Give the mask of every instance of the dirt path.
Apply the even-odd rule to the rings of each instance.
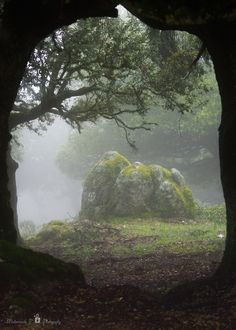
[[[195,254],[187,254],[167,253],[163,251],[163,252],[156,254],[152,254],[140,257],[116,258],[110,258],[91,261],[81,264],[86,277],[87,283],[95,287],[102,287],[110,285],[132,285],[151,292],[164,292],[168,289],[187,281],[191,281],[210,276],[216,268],[222,254],[221,251],[217,252],[210,252]]]

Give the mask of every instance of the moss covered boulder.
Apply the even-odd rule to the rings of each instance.
[[[83,190],[82,197],[80,217],[83,218],[95,219],[103,217],[107,215],[111,212],[111,197],[113,194],[114,185],[119,174],[121,170],[130,165],[130,162],[122,155],[115,151],[110,151],[105,153],[103,157],[99,160],[91,170],[86,179]]]
[[[125,158],[116,152],[107,152],[104,156],[93,168],[85,181],[80,214],[81,218],[99,219],[103,217],[124,216],[158,216],[171,218],[172,217],[181,217],[190,218],[194,217],[195,205],[192,194],[186,185],[183,175],[176,169],[169,170],[159,165],[146,165],[139,162],[132,164]]]
[[[179,171],[175,169],[167,170],[166,168],[160,167],[160,172],[162,173],[161,180],[154,182],[154,199],[153,210],[159,214],[164,217],[177,217],[194,218],[195,210],[195,203],[193,199],[192,193],[186,185],[183,177]]]
[[[113,208],[113,214],[117,216],[137,216],[150,214],[165,217],[194,217],[194,203],[191,191],[186,187],[183,176],[176,169],[168,170],[167,169],[157,165],[146,165],[139,163],[128,166],[121,171],[116,180],[113,198],[114,207]]]
[[[133,164],[126,167],[120,172],[116,180],[113,194],[111,202],[112,206],[112,214],[119,216],[124,216],[137,215],[153,211],[152,210],[152,200],[154,191],[153,186],[153,181],[151,167],[138,163],[137,164]]]

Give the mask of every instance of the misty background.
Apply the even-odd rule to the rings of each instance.
[[[19,167],[16,172],[16,178],[18,197],[18,215],[19,221],[27,220],[31,220],[38,224],[46,223],[53,219],[64,219],[73,217],[77,214],[80,207],[81,185],[81,181],[71,179],[60,171],[56,165],[55,160],[60,145],[64,143],[67,136],[73,129],[61,119],[57,118],[53,124],[49,126],[46,132],[42,132],[40,135],[26,128],[21,129],[19,141],[23,146],[21,153],[22,161],[19,162]]]
[[[39,135],[33,131],[26,128],[21,128],[19,136],[19,141],[22,146],[20,149],[21,159],[19,166],[16,172],[16,178],[18,197],[18,214],[19,222],[26,220],[30,220],[39,225],[46,223],[54,219],[70,219],[77,216],[80,210],[83,182],[89,169],[102,155],[105,151],[114,149],[120,152],[133,161],[141,161],[149,163],[157,163],[169,167],[175,167],[181,170],[185,177],[187,183],[190,187],[196,200],[203,205],[211,205],[222,203],[223,199],[219,175],[219,163],[210,169],[215,180],[211,182],[203,180],[206,171],[207,176],[207,168],[189,168],[188,172],[184,171],[183,165],[174,163],[174,160],[169,160],[159,154],[155,160],[150,158],[153,155],[147,155],[147,147],[144,142],[143,132],[136,133],[136,144],[139,149],[135,152],[128,144],[123,133],[119,132],[115,134],[114,124],[107,122],[105,128],[103,122],[85,128],[81,134],[60,118],[56,118],[53,124],[47,127],[47,131],[43,132]],[[64,158],[64,163],[71,163],[68,159],[70,154],[74,151],[76,157],[71,168],[67,169],[67,174],[61,170],[57,159],[61,152]],[[68,142],[72,138],[79,141],[87,140],[87,144],[83,149],[75,150],[76,148],[72,145],[72,151],[68,147]],[[180,142],[183,138],[180,131],[177,138]],[[176,113],[170,113],[173,118],[173,122],[176,117]],[[149,142],[149,152],[153,149],[151,142]],[[152,136],[152,132],[147,132],[145,136]],[[107,129],[108,138],[104,133]],[[167,141],[166,148],[171,141]]]

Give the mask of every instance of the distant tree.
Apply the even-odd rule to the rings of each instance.
[[[184,115],[174,111],[164,111],[160,107],[150,110],[146,116],[148,122],[156,122],[157,126],[153,127],[151,131],[130,131],[130,139],[135,142],[136,150],[130,147],[125,141],[122,130],[112,123],[106,120],[99,120],[96,125],[86,125],[83,130],[83,134],[79,135],[75,132],[69,135],[68,140],[61,148],[57,156],[57,163],[62,172],[74,178],[83,179],[93,164],[101,157],[103,153],[109,150],[114,149],[125,155],[130,159],[163,164],[171,167],[175,166],[186,172],[195,173],[194,177],[203,181],[213,179],[215,166],[218,164],[217,143],[217,128],[219,123],[220,111],[220,103],[212,70],[209,66],[207,73],[202,78],[209,91],[206,96],[202,95],[202,85],[194,92],[200,96],[202,104],[192,104],[191,112]],[[135,116],[132,116],[132,122],[135,123]],[[129,125],[129,117],[127,121]]]

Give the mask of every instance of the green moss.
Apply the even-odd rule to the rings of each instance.
[[[125,177],[130,177],[132,176],[135,169],[135,166],[134,165],[130,165],[128,166],[122,170],[122,175],[127,176]]]
[[[196,206],[193,197],[192,193],[188,187],[184,186],[181,190],[181,192],[183,196],[184,206],[186,211],[186,215],[191,218],[195,218]]]
[[[94,167],[89,172],[86,180],[86,184],[89,185],[94,182],[94,178],[96,178],[95,174],[98,172],[98,174],[101,170],[102,172],[103,177],[104,175],[109,178],[111,177],[116,178],[120,172],[123,168],[130,165],[131,163],[123,156],[117,152],[114,152],[114,154],[110,156],[106,155],[96,163]]]
[[[193,197],[191,191],[186,186],[182,187],[179,187],[176,183],[172,183],[174,188],[175,193],[179,202],[176,203],[175,210],[173,210],[176,216],[181,216],[194,219],[195,217],[195,205]]]
[[[53,226],[62,226],[66,223],[60,220],[53,220],[49,222],[48,225]]]
[[[135,174],[141,175],[139,176],[146,178],[151,177],[152,173],[152,168],[150,166],[142,164],[138,164],[140,165],[130,165],[123,169],[122,174],[127,177],[131,177]]]
[[[163,195],[164,196],[160,195],[159,196],[156,202],[158,207],[159,214],[156,214],[165,218],[182,217],[190,218],[194,219],[195,215],[195,205],[191,191],[185,186],[184,187],[180,187],[177,183],[172,180],[167,180],[171,183],[173,192],[172,195],[172,199],[167,198]],[[166,180],[167,179],[166,175],[169,175],[168,171],[165,175]]]
[[[172,183],[176,184],[175,183],[174,180],[173,180],[171,172],[167,169],[163,167],[161,167],[161,168],[164,178]]]
[[[191,192],[188,188],[177,182],[172,178],[174,177],[171,171],[159,165],[148,165],[139,163],[131,164],[125,157],[114,151],[106,153],[95,166],[89,175],[86,180],[86,192],[88,196],[88,203],[85,202],[84,213],[79,213],[90,219],[99,219],[112,215],[113,209],[116,215],[123,215],[142,216],[147,212],[157,216],[171,217],[182,216],[190,218],[193,217],[195,207]],[[95,197],[90,201],[88,192],[93,192]]]
[[[111,174],[116,175],[118,175],[122,168],[130,165],[130,163],[125,157],[118,153],[116,153],[113,158],[109,159],[105,160],[107,159],[102,160],[101,164],[105,167],[110,170]]]
[[[194,218],[195,216],[195,203],[193,198],[192,193],[188,187],[187,186],[181,187],[173,180],[172,176],[171,171],[170,171],[163,167],[161,167],[162,172],[165,179],[169,181],[171,183],[175,193],[182,206],[179,204],[180,209],[178,210],[177,206],[176,209],[176,215],[181,215],[178,213],[181,213],[181,209],[183,210],[182,215],[187,217],[188,218]],[[166,209],[166,213],[168,210],[169,205],[164,205],[163,209]]]
[[[115,168],[120,165],[125,166],[126,166],[130,165],[130,163],[125,157],[118,153],[116,153],[114,157],[110,159],[106,160],[103,161],[106,166],[113,168]]]
[[[182,187],[179,187],[176,183],[172,183],[176,195],[180,203],[176,203],[176,215],[181,215],[185,217],[194,219],[195,215],[195,205],[191,191],[186,186]]]
[[[35,240],[40,241],[45,241],[55,239],[59,236],[59,230],[51,228],[47,229],[44,229],[37,234],[34,238]]]
[[[58,220],[54,220],[44,225],[39,233],[34,237],[33,238],[34,241],[40,241],[44,242],[48,240],[55,240],[66,239],[70,233],[71,230],[67,223]]]

